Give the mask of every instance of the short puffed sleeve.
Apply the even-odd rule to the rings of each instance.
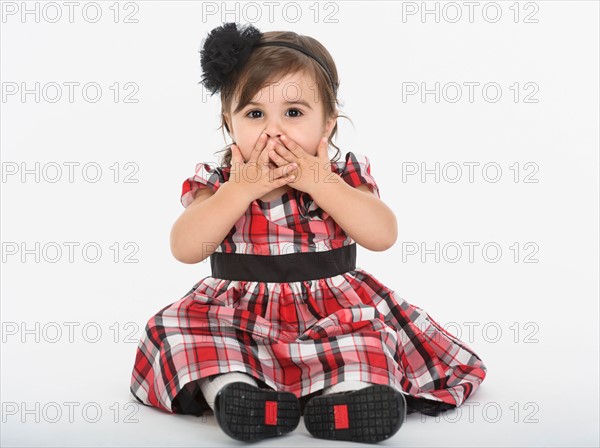
[[[196,165],[195,174],[184,181],[182,186],[181,201],[182,205],[187,208],[194,200],[197,190],[203,188],[209,188],[215,193],[222,183],[226,181],[228,176],[224,169],[209,163],[201,162]]]
[[[371,173],[371,166],[369,158],[365,155],[360,153],[348,152],[345,156],[345,160],[336,162],[336,172],[345,182],[354,187],[365,184],[369,186],[371,190],[375,192],[380,199],[380,195],[379,188]]]

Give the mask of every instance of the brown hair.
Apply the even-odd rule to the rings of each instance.
[[[236,113],[243,109],[265,85],[276,80],[284,77],[289,73],[304,72],[311,75],[316,84],[317,101],[323,104],[324,117],[325,121],[334,115],[336,107],[339,103],[328,76],[318,62],[298,50],[280,46],[267,45],[254,48],[250,56],[243,66],[241,71],[232,71],[227,84],[221,90],[221,124],[220,129],[230,131],[224,116],[224,112],[231,112]],[[333,82],[339,85],[338,73],[333,59],[327,49],[317,40],[309,36],[298,35],[294,32],[273,31],[264,33],[260,42],[266,42],[274,40],[288,41],[302,46],[321,59],[328,68],[333,78]],[[231,166],[231,148],[228,144],[224,149],[216,152],[226,151],[221,160],[221,167]],[[329,137],[329,144],[335,147],[337,151],[332,161],[336,162],[341,154],[339,148],[331,141],[337,132],[337,122]],[[237,94],[239,101],[235,110],[231,111],[233,100]],[[338,113],[338,117],[347,118],[351,121],[347,116]]]

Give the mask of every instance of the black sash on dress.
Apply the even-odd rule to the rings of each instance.
[[[281,255],[259,255],[236,253],[213,252],[210,257],[212,276],[220,279],[268,282],[290,282],[308,280],[330,277],[354,270],[356,266],[356,242],[337,249],[315,252],[292,253]]]

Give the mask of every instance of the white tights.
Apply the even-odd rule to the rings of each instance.
[[[200,388],[207,402],[214,412],[214,406],[215,398],[218,391],[228,383],[240,381],[258,387],[257,383],[253,377],[243,372],[229,372],[227,373],[214,375],[200,380]],[[358,390],[370,386],[371,383],[356,380],[352,381],[343,381],[332,386],[327,387],[323,390],[323,394],[328,394],[351,390]]]

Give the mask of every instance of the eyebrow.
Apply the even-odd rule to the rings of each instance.
[[[312,110],[312,108],[310,104],[304,100],[299,100],[295,101],[285,101],[285,104],[298,104],[303,105],[308,108]],[[259,106],[263,104],[263,103],[251,101],[247,103],[249,104],[247,105],[254,105]]]

